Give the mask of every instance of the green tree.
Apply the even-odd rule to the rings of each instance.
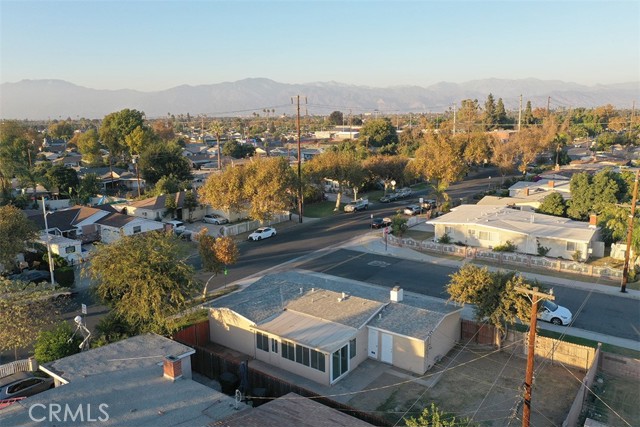
[[[151,194],[155,196],[158,196],[162,194],[174,194],[181,190],[181,189],[186,188],[189,183],[185,181],[181,181],[171,174],[166,176],[161,177],[156,183]]]
[[[329,115],[328,119],[328,123],[332,125],[337,126],[342,125],[344,122],[344,117],[342,112],[338,111],[334,111]]]
[[[39,363],[46,363],[78,353],[80,350],[79,346],[83,339],[73,335],[73,331],[71,327],[68,323],[63,321],[57,324],[54,329],[48,330],[40,331],[36,340],[34,351],[34,356]]]
[[[87,173],[81,180],[76,194],[77,196],[77,203],[86,204],[90,201],[91,197],[97,196],[101,191],[101,181],[97,174],[93,173]]]
[[[47,130],[47,133],[54,138],[61,139],[65,141],[68,141],[73,138],[75,129],[72,123],[63,120],[50,124]]]
[[[391,123],[390,119],[386,118],[376,118],[365,122],[360,131],[359,141],[368,148],[371,147],[380,147],[392,145],[398,143],[398,139],[395,127]]]
[[[57,306],[51,297],[57,290],[32,283],[10,280],[0,276],[0,317],[0,351],[14,350],[16,355],[18,349],[27,347],[31,345],[40,331],[50,325],[57,311]]]
[[[11,179],[17,177],[30,183],[32,188],[35,188],[36,182],[36,175],[31,173],[32,169],[31,166],[35,161],[37,152],[36,140],[41,138],[34,130],[27,127],[20,122],[8,120],[0,122],[0,204],[7,204],[11,197]]]
[[[436,407],[435,403],[431,403],[430,407],[424,409],[422,413],[417,418],[413,417],[407,418],[405,420],[405,425],[408,427],[457,427],[463,425],[467,427],[475,427],[479,425],[471,422],[473,421],[468,418],[457,418],[453,415],[440,410]]]
[[[297,190],[297,177],[285,158],[279,157],[258,158],[242,167],[228,167],[220,174],[214,174],[209,177],[199,193],[201,200],[215,208],[235,212],[247,211],[250,218],[257,220],[268,220],[273,214],[290,209],[293,205],[293,200]]]
[[[354,191],[354,198],[357,198],[357,190],[363,182],[365,178],[365,172],[361,161],[358,157],[356,152],[349,150],[330,150],[316,156],[310,161],[305,163],[305,173],[311,181],[319,184],[325,179],[330,179],[338,182],[338,192],[336,200],[335,211],[339,210],[342,196],[345,189],[351,187]]]
[[[393,235],[401,238],[408,229],[408,225],[407,224],[408,220],[403,216],[399,214],[395,214],[391,219],[391,228]]]
[[[526,296],[516,291],[516,287],[532,288],[522,277],[515,272],[491,272],[485,267],[479,267],[472,264],[465,264],[457,272],[450,275],[451,279],[446,289],[450,296],[450,300],[462,304],[468,303],[475,305],[474,309],[476,320],[481,321],[486,320],[500,331],[504,332],[507,324],[513,324],[517,318],[526,322],[529,318],[531,311],[530,303]]]
[[[229,156],[237,159],[249,157],[253,156],[255,153],[255,148],[253,145],[245,144],[241,144],[235,140],[230,140],[225,143],[222,147],[222,154],[225,156]]]
[[[496,107],[495,115],[496,119],[496,123],[501,127],[505,127],[504,126],[509,123],[509,121],[502,98],[499,98]]]
[[[384,184],[385,195],[392,181],[396,181],[396,185],[401,186],[405,180],[405,172],[409,159],[406,157],[397,155],[395,156],[387,156],[377,155],[366,159],[363,164],[363,168],[369,174],[372,179],[382,181]]]
[[[587,172],[583,172],[573,175],[570,182],[570,189],[572,197],[567,203],[567,214],[570,218],[578,220],[586,220],[590,213],[599,213],[604,210],[607,206],[619,202],[618,198],[625,198],[625,193],[621,191],[618,182],[620,177],[609,169],[605,169],[597,173],[592,178]]]
[[[0,273],[3,269],[10,272],[14,268],[16,261],[16,256],[20,253],[26,251],[28,243],[34,240],[37,236],[35,225],[27,219],[21,210],[10,204],[5,206],[0,206]]]
[[[567,203],[567,214],[570,218],[578,220],[585,220],[592,210],[594,200],[593,199],[594,195],[591,189],[591,180],[589,174],[586,172],[581,172],[573,175],[570,181],[570,190],[572,197]]]
[[[522,122],[521,120],[522,125],[530,125],[535,123],[535,120],[532,109],[531,101],[527,101],[525,109],[522,115]]]
[[[183,203],[183,208],[188,210],[188,221],[192,223],[193,217],[193,211],[197,208],[198,204],[197,200],[196,195],[193,190],[189,190],[191,191],[186,191],[185,196]]]
[[[565,215],[566,209],[566,204],[561,194],[557,192],[552,192],[552,193],[543,198],[537,212],[550,215],[559,216],[561,217]]]
[[[139,155],[144,149],[152,144],[158,140],[157,136],[155,134],[152,129],[143,126],[139,126],[125,136],[124,140],[130,154],[135,155]]]
[[[103,164],[102,156],[100,150],[100,144],[98,140],[98,134],[95,129],[91,129],[86,132],[77,134],[74,138],[74,140],[84,160],[88,162],[90,166],[99,166]]]
[[[477,99],[472,100],[470,99],[466,99],[461,102],[461,107],[457,114],[457,121],[456,132],[468,133],[480,130],[478,128],[482,121],[482,117],[480,113],[480,107]]]
[[[482,120],[485,130],[489,130],[494,129],[497,124],[497,114],[495,102],[493,95],[490,92],[484,105],[484,110]]]
[[[110,158],[116,158],[122,156],[127,153],[128,146],[125,141],[126,137],[133,132],[136,128],[144,126],[144,113],[133,109],[124,109],[120,111],[108,114],[102,121],[99,131],[99,137],[102,142],[108,149],[110,154]]]
[[[203,289],[202,298],[206,298],[209,283],[212,278],[224,272],[227,267],[236,263],[239,256],[239,251],[236,243],[231,237],[213,237],[207,234],[208,230],[204,228],[198,233],[198,249],[203,265],[203,270],[214,273],[207,281]]]
[[[182,148],[173,143],[166,144],[164,143],[155,143],[146,147],[142,152],[140,158],[139,167],[140,173],[147,182],[152,185],[158,182],[162,177],[172,175],[179,181],[191,180],[192,176],[189,162],[182,154]]]
[[[49,191],[56,191],[61,194],[69,195],[71,189],[75,189],[79,186],[79,181],[77,173],[75,170],[60,164],[52,166],[46,173],[47,182],[50,184]]]
[[[115,316],[124,322],[134,334],[151,331],[160,333],[165,329],[167,317],[185,309],[188,299],[194,292],[193,268],[186,263],[186,248],[172,233],[148,232],[139,235],[123,237],[117,241],[108,245],[98,245],[91,262],[84,272],[96,283],[95,292],[101,301],[113,310]],[[113,265],[119,266],[114,270]]]

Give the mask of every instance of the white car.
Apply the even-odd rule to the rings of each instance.
[[[257,229],[248,236],[248,240],[254,240],[252,241],[261,240],[267,238],[272,237],[276,235],[276,229],[272,227],[262,227]]]
[[[182,221],[176,220],[171,220],[166,223],[171,225],[173,230],[176,235],[179,235],[185,232],[186,228],[184,223]]]
[[[421,209],[419,206],[415,205],[411,205],[404,208],[403,213],[411,216],[416,215],[421,213]]]
[[[229,223],[227,219],[218,215],[205,215],[202,220],[204,221],[202,222],[218,225]]]
[[[572,314],[567,308],[558,305],[551,301],[545,300],[541,304],[538,311],[537,315],[538,319],[552,323],[558,325],[566,326],[570,324],[572,320]]]

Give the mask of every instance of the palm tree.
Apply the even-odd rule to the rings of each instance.
[[[218,170],[222,170],[221,159],[221,154],[220,135],[226,132],[221,122],[217,121],[214,121],[210,126],[210,130],[216,135],[217,147],[217,154]]]

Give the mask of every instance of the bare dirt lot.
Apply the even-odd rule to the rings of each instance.
[[[638,381],[634,379],[599,373],[593,386],[592,390],[598,395],[599,399],[591,397],[586,405],[588,417],[607,424],[612,427],[620,427],[632,425],[638,425],[640,418],[640,389]]]
[[[424,376],[414,381],[407,381],[410,376],[405,371],[399,372],[392,368],[368,385],[367,389],[381,389],[357,395],[348,402],[351,406],[383,416],[393,424],[404,418],[419,415],[423,408],[429,407],[434,401],[439,409],[465,417],[485,426],[520,425],[522,410],[520,404],[527,359],[513,354],[509,348],[499,352],[485,346],[468,346],[462,351],[458,348],[453,350]],[[569,370],[562,366],[554,366],[548,361],[536,360],[532,398],[532,412],[531,425],[538,427],[561,425],[574,399],[584,373],[577,370]],[[397,425],[405,425],[401,420]],[[394,383],[402,383],[391,387]]]

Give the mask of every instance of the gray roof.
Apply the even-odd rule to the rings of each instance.
[[[289,393],[279,398],[271,401],[250,411],[244,411],[220,422],[214,422],[212,426],[239,427],[281,427],[285,426],[308,427],[365,427],[373,425],[343,413],[317,402],[294,393]]]
[[[274,319],[289,310],[346,327],[359,329],[379,312],[381,308],[390,303],[390,289],[365,283],[307,271],[293,270],[264,276],[243,290],[211,302],[213,307],[226,307],[255,323],[260,330],[267,325],[275,327],[279,323]],[[405,291],[403,302],[391,304],[400,306],[404,312],[404,322],[398,321],[390,314],[396,313],[397,308],[389,306],[384,309],[381,321],[376,316],[375,324],[380,328],[392,332],[418,338],[424,336],[426,326],[437,324],[435,318],[441,319],[445,316],[462,308],[458,306],[441,299]],[[317,339],[312,335],[301,332],[300,336],[312,340]],[[339,302],[337,298],[342,296],[342,292],[346,292],[347,298]],[[337,327],[333,332],[347,332]],[[318,322],[315,326],[327,326]],[[415,318],[421,321],[407,321]]]
[[[185,426],[204,426],[227,417],[238,412],[234,407],[234,399],[190,379],[183,378],[173,381],[163,377],[163,368],[154,364],[142,368],[124,369],[101,373],[84,378],[78,377],[68,384],[60,386],[18,402],[0,411],[0,424],[8,426],[31,426],[36,427],[53,424],[33,421],[29,415],[29,408],[36,404],[45,405],[36,407],[31,413],[36,420],[47,415],[46,408],[53,403],[69,406],[74,413],[82,405],[84,419],[57,423],[57,425],[89,425],[94,424],[107,427],[116,426],[147,426],[162,427]],[[108,414],[109,419],[104,421],[87,422],[88,409],[90,407],[92,420],[105,415],[99,410],[101,404],[109,405],[101,408]],[[239,404],[240,411],[247,409],[246,405]],[[59,415],[62,420],[64,411]]]
[[[272,320],[259,325],[256,329],[265,332],[273,334],[280,337],[304,344],[314,349],[331,353],[337,350],[343,346],[345,342],[353,338],[357,333],[357,329],[292,311],[286,310]]]
[[[589,242],[597,231],[596,227],[590,227],[588,223],[576,221],[565,218],[507,208],[500,206],[478,205],[462,205],[455,208],[450,212],[440,217],[428,221],[427,224],[447,224],[456,225],[460,224],[475,225],[509,231],[535,237],[543,237],[551,239],[558,239],[582,242]]]
[[[381,316],[373,319],[369,324],[369,326],[396,333],[425,341],[432,334],[436,327],[442,320],[444,316],[440,313],[427,310],[398,303],[391,303],[382,311]]]
[[[192,348],[156,334],[145,334],[130,338],[63,358],[44,365],[48,369],[71,381],[93,375],[109,372],[116,372],[137,367],[143,367],[154,366],[163,361],[163,357],[168,355],[179,356],[194,352]]]

